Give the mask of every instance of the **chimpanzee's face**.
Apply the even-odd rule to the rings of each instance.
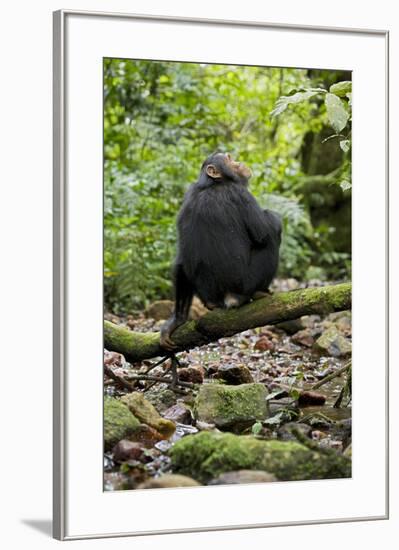
[[[214,153],[203,163],[202,170],[211,178],[216,182],[221,181],[227,182],[230,181],[239,181],[245,183],[251,176],[251,170],[243,163],[235,161],[229,153]]]
[[[235,161],[230,154],[231,153],[225,153],[224,156],[224,162],[228,168],[241,177],[245,178],[247,179],[251,177],[252,173],[249,167],[243,163],[241,162]]]

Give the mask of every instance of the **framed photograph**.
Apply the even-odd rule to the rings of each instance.
[[[384,30],[311,27],[264,22],[177,18],[61,10],[54,13],[54,537],[63,540],[103,537],[239,529],[286,525],[382,519],[388,518],[387,354],[388,32]]]

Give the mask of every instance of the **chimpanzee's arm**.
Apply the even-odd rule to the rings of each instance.
[[[243,207],[242,211],[245,225],[252,242],[258,246],[266,246],[274,231],[273,226],[273,220],[269,215],[269,211],[265,210],[262,210],[252,195],[248,194],[243,202]]]
[[[187,320],[193,296],[194,290],[190,282],[187,278],[181,263],[176,263],[174,271],[175,303],[175,309],[171,318],[161,327],[161,336],[160,338],[161,346],[170,351],[172,351],[176,347],[171,337],[171,335],[176,328],[181,325]]]

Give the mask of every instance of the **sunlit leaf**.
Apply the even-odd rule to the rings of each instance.
[[[348,93],[351,93],[352,89],[352,82],[350,81],[342,81],[332,85],[329,89],[329,92],[336,95],[337,96],[341,97],[345,97]]]
[[[349,115],[343,104],[342,100],[333,93],[326,94],[325,102],[327,111],[327,115],[330,123],[336,132],[341,132],[346,125],[349,119]]]
[[[275,117],[279,115],[286,110],[287,107],[292,104],[297,104],[307,100],[319,93],[319,89],[313,89],[305,91],[296,93],[292,95],[288,96],[281,96],[276,102],[275,107],[270,114],[271,117]]]
[[[344,152],[348,152],[350,148],[350,140],[341,140],[340,143],[340,147]]]
[[[262,428],[262,424],[261,422],[257,422],[253,424],[251,430],[252,434],[257,435],[261,432]]]
[[[350,184],[352,183],[347,180],[342,180],[340,183],[340,187],[341,187],[343,191],[347,191],[347,190],[351,189],[352,185]]]

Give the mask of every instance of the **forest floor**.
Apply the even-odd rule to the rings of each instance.
[[[249,435],[261,441],[298,441],[298,429],[309,442],[310,448],[331,449],[338,455],[350,457],[351,427],[350,382],[351,332],[351,312],[345,311],[328,315],[324,318],[314,315],[273,326],[259,327],[179,354],[179,380],[191,383],[193,387],[179,387],[172,389],[166,383],[134,379],[134,392],[141,392],[151,410],[129,409],[147,429],[137,434],[120,431],[105,444],[104,469],[104,490],[113,490],[177,486],[204,483],[203,477],[186,465],[175,469],[170,450],[182,439],[205,431]],[[220,402],[201,404],[201,399],[210,399],[201,388],[212,383],[222,390],[227,387],[242,388],[244,392],[253,384],[264,385],[267,404],[267,413],[261,412],[252,404],[253,412],[249,411],[246,403],[237,404],[247,411],[238,418],[230,411],[223,411]],[[121,354],[104,350],[104,364],[117,375],[129,382],[129,376],[143,374],[157,362],[157,358],[130,365]],[[263,481],[262,476],[249,475],[248,470],[259,470],[256,466],[240,468],[226,465],[226,472],[219,469],[205,484]],[[140,332],[158,331],[164,321],[150,318],[142,312],[122,318],[108,312],[107,319]],[[114,379],[104,376],[104,393],[107,398],[121,398],[131,392]],[[162,430],[157,430],[154,415],[174,423],[173,434],[162,435]],[[289,290],[303,286],[291,279],[276,281],[275,288],[279,290]],[[162,376],[171,367],[169,360],[151,370],[151,375]],[[184,473],[185,477],[170,475]],[[313,287],[322,283],[314,281]],[[111,422],[105,413],[105,421]]]

